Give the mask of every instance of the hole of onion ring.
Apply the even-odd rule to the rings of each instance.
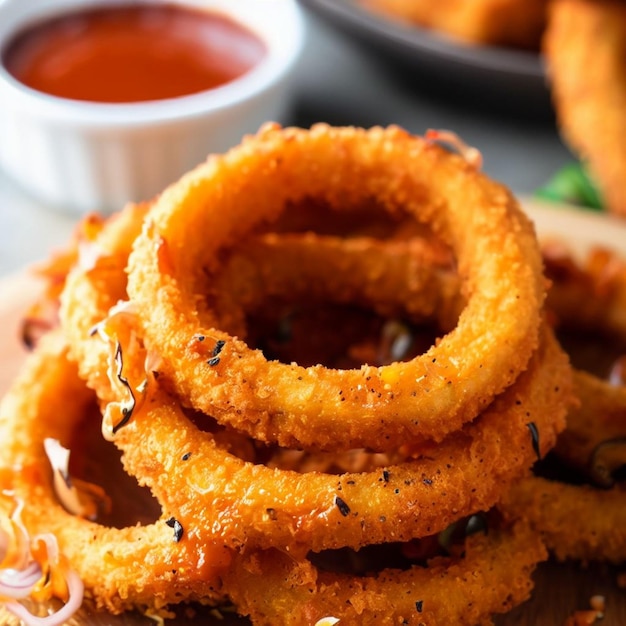
[[[386,320],[372,312],[356,306],[314,302],[301,302],[296,305],[274,300],[261,310],[248,315],[248,327],[250,331],[247,341],[250,346],[261,349],[267,358],[287,363],[295,362],[304,367],[319,364],[333,368],[354,368],[366,363],[373,365],[381,365],[397,360],[407,360],[427,350],[433,343],[440,332],[432,324],[418,327],[400,319]]]
[[[325,551],[318,553],[309,553],[308,558],[318,569],[360,576],[371,575],[384,569],[389,568],[405,570],[415,566],[426,567],[431,558],[449,556],[458,557],[463,555],[466,537],[477,532],[487,533],[490,521],[498,521],[498,517],[492,511],[489,518],[482,513],[462,518],[440,533],[401,543],[390,543],[365,546],[358,550],[353,550],[346,548]],[[480,520],[480,524],[476,524],[476,520]]]
[[[319,364],[329,367],[353,368],[367,362],[374,365],[412,358],[416,354],[425,351],[435,340],[437,329],[432,326],[416,327],[400,320],[388,320],[360,307],[314,302],[293,304],[274,301],[271,306],[264,306],[263,310],[249,315],[248,326],[252,331],[247,340],[250,346],[263,350],[267,358],[288,362],[296,362],[305,366]],[[400,450],[393,453],[374,453],[361,449],[346,450],[340,454],[287,449],[253,440],[227,427],[221,426],[213,418],[184,408],[185,415],[198,430],[209,433],[230,453],[245,461],[280,469],[303,473],[315,471],[331,474],[350,472],[363,472],[406,460],[406,451]],[[397,343],[405,354],[398,355]]]
[[[444,555],[436,537],[428,537],[423,539],[413,541],[407,544],[391,543],[365,546],[358,551],[347,548],[325,551],[318,553],[310,553],[307,557],[319,570],[358,576],[367,576],[388,568],[406,570],[414,566],[426,567],[426,559]]]
[[[248,462],[273,468],[304,473],[316,471],[331,474],[339,474],[347,472],[364,472],[383,467],[406,460],[407,456],[402,450],[392,453],[372,453],[362,449],[347,450],[341,453],[331,452],[310,451],[282,448],[276,445],[269,445],[253,440],[246,435],[218,424],[213,418],[184,408],[185,415],[199,431],[210,433],[220,446],[236,457]]]
[[[70,476],[99,486],[104,489],[111,502],[110,512],[101,511],[95,522],[117,528],[129,527],[136,524],[147,525],[157,520],[160,513],[158,501],[152,497],[149,489],[139,486],[136,480],[123,470],[119,452],[115,446],[103,439],[101,432],[101,416],[95,405],[92,411],[88,412],[81,424],[74,429],[73,435],[68,447],[71,451],[69,469]]]

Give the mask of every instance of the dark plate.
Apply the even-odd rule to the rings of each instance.
[[[469,102],[487,102],[501,108],[511,108],[528,113],[542,115],[551,110],[549,91],[546,85],[545,72],[541,56],[534,52],[491,46],[482,46],[459,43],[434,32],[373,13],[359,5],[357,0],[300,0],[301,4],[323,21],[361,45],[366,53],[386,64],[388,69],[395,70],[404,81],[414,83],[416,88],[424,88],[424,78],[429,81],[428,86],[464,96]]]

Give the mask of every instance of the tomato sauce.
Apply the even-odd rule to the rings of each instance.
[[[69,99],[107,103],[126,103],[174,98],[216,88],[234,80],[257,65],[266,53],[265,45],[258,36],[230,18],[213,12],[170,4],[136,4],[87,9],[60,16],[30,27],[17,35],[8,46],[3,57],[5,68],[18,80],[29,87],[45,93]]]

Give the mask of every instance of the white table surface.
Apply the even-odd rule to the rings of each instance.
[[[460,134],[466,142],[479,148],[484,156],[484,171],[508,185],[518,194],[529,194],[555,171],[573,158],[560,140],[553,120],[523,120],[516,114],[497,116],[465,106],[462,92],[446,97],[430,93],[427,80],[415,89],[415,77],[408,76],[403,80],[392,74],[384,64],[373,63],[371,57],[363,54],[363,49],[309,14],[307,45],[294,80],[290,115],[284,122],[307,126],[316,121],[326,121],[335,124],[373,125],[394,123],[420,134],[429,128],[449,128]],[[77,218],[48,208],[25,193],[0,172],[0,276],[11,274],[36,261],[46,258],[52,250],[60,248],[70,235]]]

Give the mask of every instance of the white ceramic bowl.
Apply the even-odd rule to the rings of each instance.
[[[173,99],[129,104],[110,104],[83,102],[50,96],[26,87],[14,78],[0,65],[0,165],[9,176],[47,205],[79,214],[94,210],[109,212],[121,208],[128,200],[148,200],[213,152],[221,152],[238,143],[244,134],[256,131],[264,121],[281,121],[289,98],[289,79],[302,47],[305,34],[303,18],[295,0],[150,0],[212,9],[230,16],[258,35],[268,48],[266,57],[247,74],[217,89]],[[125,4],[128,0],[0,0],[0,51],[16,32],[34,21],[83,7]]]

